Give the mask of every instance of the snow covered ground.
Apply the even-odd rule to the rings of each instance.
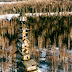
[[[20,3],[27,2],[25,1],[17,1],[13,2],[0,2],[0,6],[2,4],[11,4]]]
[[[72,57],[72,50],[68,50],[67,48],[67,50]]]
[[[7,14],[5,15],[0,15],[0,19],[8,19],[9,20],[14,17],[18,17],[20,15],[18,14]]]
[[[48,14],[49,16],[49,13],[25,13],[26,16],[36,16],[47,15]],[[51,16],[56,15],[58,15],[58,12],[51,12],[50,14]],[[72,12],[66,12],[66,15],[70,15],[68,14],[72,15]],[[60,17],[63,13],[64,16],[64,12],[59,12]]]
[[[17,2],[15,2],[0,2],[0,4],[13,4]]]
[[[43,63],[39,63],[39,67],[41,71],[42,72],[48,72],[49,68],[47,63],[45,62],[41,62]]]
[[[6,17],[9,21],[12,17],[17,17],[21,14],[7,14],[5,15],[0,15],[0,19],[6,19]],[[26,16],[36,16],[47,15],[48,14],[49,15],[49,13],[25,13]],[[58,15],[58,13],[56,11],[55,13],[53,12],[51,13],[50,14],[51,16],[56,15]],[[72,12],[67,12],[66,15],[70,15],[68,14],[72,15]],[[62,13],[64,16],[64,12],[60,12],[59,14],[60,14],[60,17]]]
[[[42,53],[41,56],[41,57],[45,57],[46,55],[46,49],[44,49],[40,52]]]

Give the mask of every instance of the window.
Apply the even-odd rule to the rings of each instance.
[[[2,50],[2,46],[0,46],[1,51]]]

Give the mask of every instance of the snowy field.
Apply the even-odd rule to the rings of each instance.
[[[14,2],[0,2],[0,6],[2,4],[11,4],[22,3],[27,1],[16,1]]]
[[[0,15],[0,19],[8,19],[9,20],[14,17],[18,17],[20,15],[18,14],[7,14],[5,15]]]
[[[48,13],[25,13],[26,16],[38,16],[45,15],[49,15],[49,11]],[[51,16],[56,15],[57,17],[58,13],[58,12],[51,12],[50,14]],[[66,15],[70,15],[68,14],[72,15],[72,12],[67,12],[66,11]],[[59,12],[59,13],[60,16],[65,14],[64,12]]]
[[[42,72],[48,72],[49,68],[47,63],[46,62],[42,63],[44,62],[40,63],[39,62],[39,67],[41,71]]]
[[[17,17],[21,14],[8,14],[4,15],[0,15],[0,19],[8,19],[9,20],[13,17]],[[48,14],[49,15],[49,13],[25,13],[26,16],[36,16],[47,15]],[[55,15],[59,15],[58,14],[56,11],[55,13],[53,12],[51,13],[50,14],[51,16]],[[72,12],[67,12],[66,15],[70,15],[68,14],[72,15]],[[64,16],[64,12],[61,12],[59,13],[60,17],[62,13]]]

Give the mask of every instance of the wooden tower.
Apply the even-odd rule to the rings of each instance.
[[[21,33],[20,33],[22,38],[18,40],[20,41],[17,43],[18,47],[18,50],[21,55],[20,58],[21,58],[21,62],[24,66],[24,68],[26,71],[27,72],[37,72],[37,67],[38,63],[31,57],[31,52],[29,46],[30,41],[28,39],[27,34],[29,29],[27,29],[26,22],[27,18],[24,16],[22,17],[20,17],[21,29],[20,28]],[[25,71],[24,70],[24,72],[25,72]]]

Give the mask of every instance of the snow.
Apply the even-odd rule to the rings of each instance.
[[[17,2],[15,2],[0,2],[0,4],[13,4]]]
[[[43,72],[39,69],[38,67],[38,72]]]
[[[41,51],[42,53],[41,57],[45,57],[46,55],[46,49],[44,49]]]
[[[49,68],[47,63],[40,63],[39,65],[41,72],[47,72],[45,71],[49,72],[48,71]]]
[[[14,17],[18,17],[20,15],[18,14],[7,14],[5,15],[0,15],[0,19],[8,19],[9,20]]]
[[[5,15],[0,15],[0,19],[6,19],[6,17],[9,21],[12,17],[17,17],[21,14],[7,14]],[[47,15],[47,14],[48,13],[32,13],[34,14],[30,13],[25,13],[26,16],[36,16]],[[55,15],[53,14],[58,15],[58,12],[54,12],[56,13],[53,12],[51,13],[50,14],[51,16]],[[72,12],[67,12],[66,15],[67,15],[71,14],[72,16]],[[62,15],[60,14],[64,14],[64,12],[60,12],[59,14]],[[49,15],[49,12],[48,14]]]
[[[26,16],[38,16],[36,17],[43,15],[47,15],[48,14],[49,16],[49,12],[47,13],[43,13],[39,12],[41,13],[32,13],[34,14],[30,13],[25,13]],[[51,12],[50,14],[51,16],[56,15],[58,15],[58,12]],[[66,12],[66,16],[67,15],[71,14],[72,16],[72,12]],[[64,16],[64,12],[59,12],[60,17],[63,13]]]
[[[72,55],[71,53],[72,53],[72,50],[68,50],[68,49],[66,50],[70,53],[68,54],[71,54],[71,57]]]
[[[24,1],[18,1],[16,2],[0,2],[0,4],[10,4],[21,3],[26,2]]]

